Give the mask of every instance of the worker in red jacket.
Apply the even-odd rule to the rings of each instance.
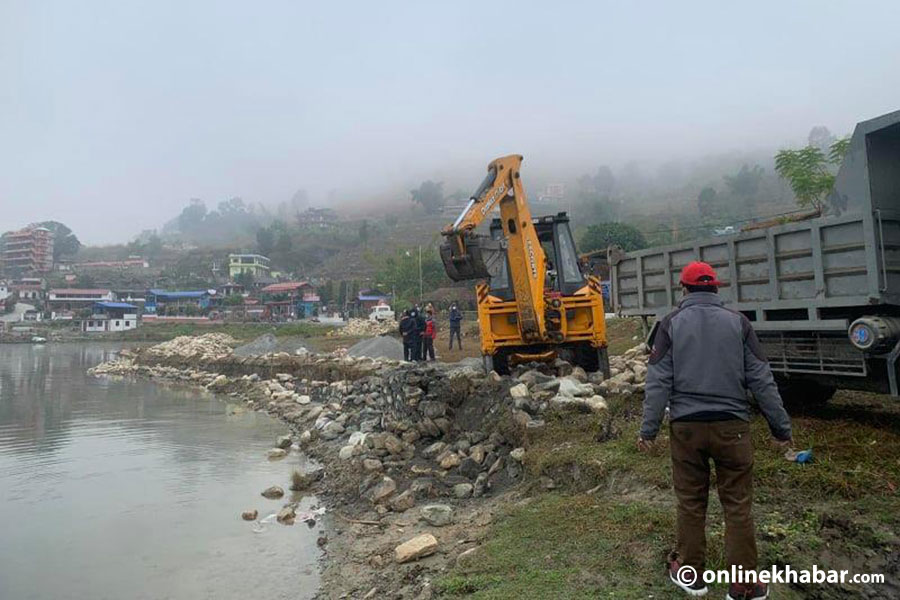
[[[436,324],[434,319],[433,310],[428,309],[426,313],[425,328],[423,335],[423,360],[436,360],[434,346],[434,341],[436,337]]]

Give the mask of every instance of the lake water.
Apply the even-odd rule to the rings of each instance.
[[[264,415],[241,410],[207,393],[137,380],[113,380],[85,375],[86,369],[110,357],[117,346],[100,344],[0,345],[0,599],[152,599],[311,598],[317,586],[318,526],[262,524],[241,521],[240,511],[256,508],[261,518],[278,510],[288,500],[267,500],[259,495],[270,484],[288,488],[290,471],[304,466],[296,453],[277,463],[266,460],[265,453],[288,428]],[[305,498],[297,512],[311,508],[316,499]]]

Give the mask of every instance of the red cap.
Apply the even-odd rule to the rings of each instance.
[[[681,270],[680,281],[683,285],[700,286],[721,286],[721,282],[717,281],[717,276],[715,270],[708,264],[704,262],[696,261],[688,264]]]

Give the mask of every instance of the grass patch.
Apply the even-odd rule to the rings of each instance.
[[[619,355],[639,344],[645,339],[640,318],[632,317],[623,317],[606,320],[606,334],[609,347],[610,355]]]
[[[675,543],[675,505],[665,427],[652,454],[640,454],[635,447],[641,412],[640,398],[610,399],[608,415],[590,415],[567,412],[548,412],[546,426],[526,438],[526,473],[532,482],[549,475],[559,487],[554,492],[537,492],[531,501],[512,506],[500,517],[475,560],[454,569],[436,582],[436,589],[446,598],[462,597],[487,600],[535,598],[683,598],[682,594],[665,580],[664,559]],[[806,466],[789,463],[771,446],[767,423],[756,414],[751,427],[755,450],[755,511],[760,566],[786,563],[798,568],[851,568],[858,572],[883,572],[900,547],[900,494],[900,423],[892,400],[873,401],[861,409],[838,398],[834,406],[793,417],[797,448],[813,447],[816,462]],[[708,515],[708,568],[724,569],[724,515],[713,488]],[[772,588],[779,598],[796,599],[808,597],[812,589],[796,589],[783,585]],[[817,588],[821,598],[855,597],[856,588]],[[709,593],[724,596],[724,586]]]

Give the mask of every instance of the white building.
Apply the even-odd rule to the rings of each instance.
[[[125,331],[139,327],[138,307],[129,303],[104,301],[93,304],[93,314],[89,317],[82,320],[82,332],[108,332]]]

